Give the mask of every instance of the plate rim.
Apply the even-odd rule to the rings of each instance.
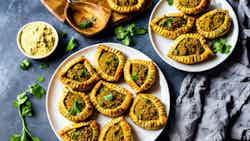
[[[49,122],[50,128],[51,128],[58,139],[61,140],[61,138],[58,134],[58,130],[57,132],[55,128],[54,128],[51,117],[49,113],[48,102],[49,104],[49,94],[51,90],[51,86],[58,72],[62,66],[64,64],[71,58],[87,49],[94,48],[99,45],[106,45],[113,46],[111,45],[118,46],[125,48],[129,48],[133,50],[136,50],[140,52],[151,60],[155,64],[158,69],[158,72],[163,75],[164,80],[166,84],[166,92],[168,93],[169,97],[168,101],[169,105],[168,110],[166,113],[167,117],[167,124],[168,122],[168,121],[171,109],[171,95],[169,87],[168,82],[165,75],[164,74],[161,70],[159,66],[146,54],[135,48],[134,48],[117,43],[109,42],[105,42],[103,43],[98,43],[85,46],[81,49],[73,53],[68,56],[62,61],[60,63],[54,71],[51,77],[50,78],[47,89],[45,103],[46,112],[47,118]],[[161,129],[161,131],[159,135],[155,138],[157,139],[162,133],[167,126],[166,124],[165,127]],[[167,106],[166,104],[165,108]]]
[[[222,61],[218,62],[213,65],[210,65],[209,67],[197,69],[198,70],[193,69],[193,70],[186,69],[185,67],[179,67],[172,63],[168,61],[166,57],[160,53],[159,49],[157,47],[154,42],[152,32],[153,32],[150,25],[150,22],[153,18],[156,12],[155,12],[156,10],[163,1],[164,0],[159,0],[155,6],[154,7],[150,15],[150,17],[148,23],[148,29],[150,41],[153,46],[153,48],[159,57],[166,63],[172,67],[178,70],[180,70],[186,72],[202,72],[210,70],[218,66],[228,59],[228,58],[233,52],[238,42],[239,34],[239,25],[238,18],[235,12],[235,11],[229,3],[225,0],[220,0],[223,1],[228,6],[232,9],[232,11],[236,18],[236,25],[238,30],[237,31],[237,38],[234,44],[233,46],[232,44],[232,51],[228,54],[227,55]]]

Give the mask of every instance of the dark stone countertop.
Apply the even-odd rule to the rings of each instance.
[[[0,136],[2,141],[6,141],[9,140],[9,136],[14,133],[21,133],[21,123],[18,114],[17,109],[13,108],[12,104],[18,94],[24,91],[27,87],[29,85],[36,81],[38,76],[44,76],[47,80],[41,85],[46,88],[52,74],[59,64],[67,57],[74,52],[82,48],[82,47],[97,43],[106,42],[118,42],[113,35],[113,31],[105,33],[102,37],[86,38],[79,34],[66,24],[60,22],[53,16],[49,13],[45,7],[43,7],[39,0],[11,0],[5,1],[1,0],[0,5],[0,50],[0,104],[1,102],[0,111]],[[39,20],[47,22],[55,26],[58,31],[64,31],[68,33],[67,40],[74,35],[80,46],[73,51],[69,52],[62,51],[66,44],[63,42],[59,44],[56,54],[45,60],[31,60],[32,64],[32,68],[27,71],[22,71],[19,67],[19,62],[25,58],[17,48],[16,37],[19,28],[27,22]],[[159,66],[167,78],[172,97],[173,96],[177,97],[182,80],[186,73],[175,69],[163,62],[153,49],[153,48],[148,35],[134,37],[135,44],[134,48],[138,49],[152,58]],[[45,107],[45,96],[40,100],[33,98],[31,99],[34,109],[34,116],[27,119],[28,126],[34,135],[39,137],[43,141],[54,141],[58,140],[51,129],[47,117]],[[152,8],[147,12],[134,20],[133,21],[140,26],[147,27],[149,18]],[[40,69],[39,66],[40,62],[45,62],[49,64],[49,67],[45,69]],[[161,141],[166,140],[166,132],[164,131],[158,140]],[[153,5],[155,5],[157,1],[155,0],[154,1]]]

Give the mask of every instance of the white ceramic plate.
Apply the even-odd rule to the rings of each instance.
[[[66,119],[59,113],[58,106],[59,99],[63,91],[63,84],[59,80],[58,72],[66,63],[74,58],[78,57],[82,55],[89,59],[91,64],[93,64],[94,56],[97,50],[98,44],[97,44],[84,48],[70,56],[61,63],[54,73],[50,81],[47,92],[46,99],[46,109],[49,122],[51,127],[58,138],[60,138],[57,132],[64,127],[72,123]],[[165,107],[167,115],[168,117],[170,110],[170,96],[167,82],[163,74],[157,65],[158,73],[157,80],[155,86],[148,91],[161,100]],[[133,130],[134,136],[137,141],[150,141],[155,140],[159,136],[163,129],[152,131],[143,129],[137,126],[132,122],[128,116],[126,118],[130,124]],[[119,50],[125,54],[129,59],[138,59],[151,60],[150,58],[141,52],[133,48],[127,47],[119,44],[111,43],[101,43],[101,44],[109,46]],[[108,121],[112,119],[99,113],[95,118],[102,128]],[[124,82],[120,82],[119,85],[127,89],[135,95],[132,89]]]
[[[226,54],[220,54],[218,53],[215,58],[209,60],[204,62],[192,65],[187,65],[179,63],[167,57],[167,53],[169,50],[174,41],[163,37],[152,31],[149,23],[149,36],[155,50],[160,57],[167,63],[173,67],[178,69],[181,70],[189,72],[199,72],[211,69],[222,63],[223,61],[227,59],[234,49],[238,39],[239,29],[237,18],[235,13],[229,3],[225,0],[212,0],[210,8],[213,9],[225,9],[229,11],[230,16],[232,20],[232,28],[231,32],[224,37],[227,41],[232,47],[230,53]],[[167,13],[174,13],[179,12],[174,5],[170,6],[167,2],[166,0],[160,0],[153,9],[149,22],[154,18],[164,14]]]

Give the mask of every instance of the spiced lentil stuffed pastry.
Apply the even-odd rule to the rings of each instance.
[[[129,91],[124,88],[118,86],[118,85],[102,81],[101,79],[94,87],[91,92],[90,97],[91,101],[97,110],[98,111],[103,114],[110,117],[116,117],[124,113],[129,107],[131,103],[132,99],[132,95]]]
[[[117,12],[120,13],[128,13],[141,11],[144,8],[145,0],[107,0],[107,2],[112,10]]]
[[[211,56],[213,56],[213,53],[206,42],[206,41],[201,35],[197,34],[184,34],[182,35],[176,39],[172,48],[168,53],[167,56],[176,61],[185,64],[194,64],[200,62],[201,62],[207,59]]]
[[[110,47],[102,45],[99,45],[98,49],[97,50],[95,58],[95,62],[94,64],[97,71],[100,76],[107,81],[118,81],[120,77],[122,74],[124,66],[126,59],[124,55],[120,51]]]
[[[96,121],[94,119],[93,121],[77,123],[71,125],[64,128],[58,132],[59,134],[59,135],[63,141],[96,141],[98,140],[99,132],[99,127]]]
[[[134,140],[131,128],[130,126],[124,118],[125,117],[120,117],[113,119],[104,126],[101,131],[99,136],[98,141],[134,141]]]
[[[206,13],[197,19],[196,24],[196,26],[198,33],[202,35],[207,38],[212,39],[223,36],[224,35],[230,30],[231,24],[231,19],[227,10],[221,10],[217,9]]]
[[[85,91],[87,90],[97,82],[100,78],[93,68],[89,62],[85,57],[81,56],[79,57],[74,59],[69,62],[64,66],[62,68],[60,72],[60,79],[63,84],[68,87],[72,88],[73,90],[80,91]]]
[[[167,38],[174,39],[181,35],[182,34],[189,32],[192,28],[194,26],[195,18],[185,15],[182,13],[173,13],[171,14],[167,14],[154,18],[150,23],[150,25],[153,31],[154,31],[160,35],[161,35]]]
[[[156,77],[156,68],[153,62],[151,61],[142,60],[136,59],[129,59],[131,60],[127,60],[127,61],[124,68],[124,78],[127,83],[133,88],[136,93],[142,92],[147,90],[151,88],[155,81]]]
[[[192,15],[201,13],[202,12],[210,5],[210,0],[174,0],[174,4],[176,7],[178,9],[183,12],[187,14],[192,14]]]
[[[69,88],[65,87],[67,88],[64,88],[63,94],[60,99],[59,106],[59,112],[66,118],[71,121],[75,122],[79,122],[83,121],[91,116],[93,113],[94,108],[93,107],[90,100],[89,96],[82,92],[78,92],[74,91]]]
[[[166,125],[167,119],[167,118],[164,106],[158,98],[150,94],[141,94],[141,93],[137,95],[130,109],[129,116],[134,123],[139,126],[146,129],[153,130],[159,129],[164,127]]]

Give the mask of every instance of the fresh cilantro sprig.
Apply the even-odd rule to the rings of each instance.
[[[75,48],[77,44],[75,39],[76,38],[72,37],[71,38],[68,42],[67,46],[66,47],[66,51],[71,51]]]
[[[122,26],[120,26],[116,27],[114,31],[115,35],[115,37],[119,40],[120,40],[123,45],[127,45],[128,46],[133,44],[133,42],[132,37],[136,35],[143,35],[147,33],[148,32],[146,28],[135,27],[137,26],[133,23],[127,26],[127,28]]]
[[[45,89],[40,85],[37,83],[33,83],[33,84],[29,86],[27,92],[28,92],[34,96],[35,97],[39,99],[46,93]]]
[[[78,26],[80,29],[86,29],[93,26],[94,21],[96,21],[96,18],[94,17],[90,19],[87,19],[81,22]]]
[[[43,76],[39,76],[37,79],[37,81],[41,83],[45,81],[45,78]]]
[[[226,54],[230,53],[231,45],[229,45],[225,39],[216,39],[218,40],[214,40],[212,43],[212,48],[215,53],[219,53]]]
[[[22,124],[22,134],[12,134],[10,137],[10,141],[39,141],[41,140],[37,137],[33,136],[26,126],[25,117],[29,117],[32,116],[32,103],[30,102],[26,93],[22,93],[18,95],[16,101],[13,103],[16,103],[18,110],[19,116],[21,120]]]

